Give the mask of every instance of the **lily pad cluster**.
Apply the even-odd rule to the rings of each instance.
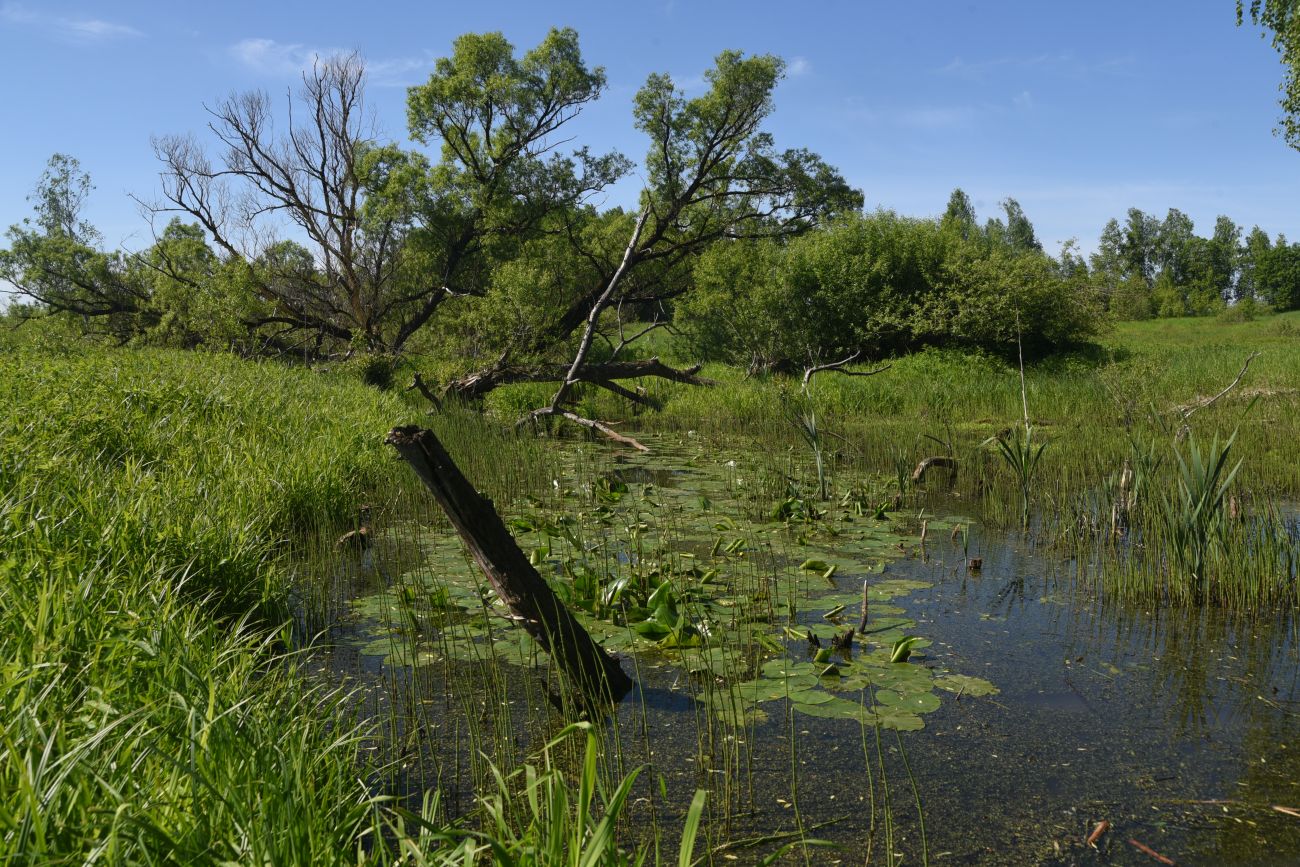
[[[739,722],[763,719],[774,702],[785,701],[797,713],[906,730],[922,728],[921,715],[940,707],[939,689],[975,696],[997,691],[987,681],[950,673],[920,653],[929,645],[894,602],[928,583],[880,576],[888,562],[908,555],[914,532],[881,509],[863,509],[864,497],[816,505],[792,494],[768,509],[754,510],[739,469],[744,464],[697,455],[667,454],[661,448],[654,455],[625,462],[584,482],[556,483],[552,501],[522,500],[507,520],[533,564],[597,639],[614,651],[654,655],[687,671],[696,697],[721,719]],[[357,602],[357,614],[376,625],[374,639],[363,649],[396,664],[418,664],[442,658],[522,663],[534,658],[538,649],[510,622],[453,537],[425,533],[419,539],[427,565],[397,578],[386,590]],[[870,616],[859,634],[864,579]],[[635,461],[674,462],[673,473]],[[672,478],[672,485],[628,480]]]

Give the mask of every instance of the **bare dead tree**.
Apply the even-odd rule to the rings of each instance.
[[[382,323],[390,300],[387,291],[401,260],[396,219],[369,219],[364,211],[367,175],[363,163],[377,136],[364,104],[365,66],[356,54],[317,60],[304,74],[296,95],[288,95],[284,127],[277,130],[272,100],[264,91],[236,94],[209,108],[209,129],[224,149],[215,163],[192,136],[169,136],[154,140],[155,153],[162,162],[163,203],[146,205],[152,213],[181,212],[196,220],[225,254],[247,264],[252,287],[267,304],[269,310],[246,323],[253,327],[269,326],[347,341],[359,336],[369,347],[383,347]],[[286,222],[311,245],[307,252],[280,239],[280,228]]]

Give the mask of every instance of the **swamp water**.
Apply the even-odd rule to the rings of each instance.
[[[887,496],[864,485],[829,503],[800,499],[793,460],[663,437],[646,456],[571,445],[550,497],[499,505],[525,551],[638,681],[638,688],[598,725],[612,776],[646,764],[629,809],[633,829],[659,828],[667,851],[696,788],[710,790],[705,832],[695,850],[717,863],[757,861],[801,833],[837,846],[806,849],[806,863],[1004,864],[1157,863],[1131,840],[1181,864],[1300,864],[1300,818],[1273,807],[1300,809],[1300,640],[1291,615],[1235,621],[1221,613],[1111,607],[1088,593],[1075,564],[1051,563],[1017,536],[985,535],[953,501],[921,502],[900,510],[880,509]],[[411,513],[375,528],[376,543],[363,558],[315,557],[311,632],[324,628],[314,663],[322,675],[357,689],[357,710],[380,724],[379,752],[395,770],[376,787],[413,796],[437,786],[449,816],[472,808],[474,784],[490,784],[489,761],[506,770],[533,756],[575,715],[530,640],[504,617],[451,531],[436,514]],[[869,585],[867,627],[847,652],[831,644],[860,621],[863,580]],[[1104,819],[1112,826],[1089,849],[1083,839]],[[797,848],[785,860],[805,864]]]

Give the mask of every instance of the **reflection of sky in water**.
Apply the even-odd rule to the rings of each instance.
[[[1125,842],[1131,837],[1186,863],[1295,863],[1300,857],[1300,821],[1270,809],[1273,804],[1300,808],[1300,643],[1294,618],[1234,622],[1218,613],[1131,609],[1074,596],[1067,565],[1048,573],[1044,561],[1008,540],[972,534],[970,554],[984,559],[982,572],[969,574],[947,532],[931,533],[927,561],[895,558],[875,580],[913,577],[933,584],[894,601],[917,623],[913,632],[935,642],[912,662],[991,680],[1002,692],[987,698],[941,693],[941,707],[925,715],[923,732],[865,731],[856,723],[791,714],[784,702],[763,703],[768,719],[744,730],[710,724],[692,695],[700,686],[676,664],[644,656],[636,670],[642,688],[621,706],[610,735],[621,740],[625,771],[649,760],[637,797],[655,799],[661,780],[674,804],[658,817],[680,815],[696,786],[710,786],[731,814],[724,831],[732,839],[794,828],[796,821],[846,848],[834,856],[859,863],[865,855],[876,796],[874,858],[882,857],[880,761],[891,789],[898,850],[916,864],[918,829],[900,743],[924,801],[930,854],[934,863],[1072,863],[1088,857],[1081,842],[1099,819],[1113,824],[1100,844],[1117,863],[1152,863]],[[343,643],[319,665],[365,684],[363,708],[382,717],[393,702],[415,708],[396,729],[409,769],[424,754],[422,774],[408,773],[404,785],[415,789],[439,778],[451,805],[467,806],[471,792],[456,790],[451,775],[471,729],[484,739],[502,732],[518,751],[534,749],[564,721],[546,710],[548,687],[534,671],[459,663],[419,668],[389,667]],[[707,494],[713,514],[735,517],[744,509],[731,501],[738,477],[758,470],[713,459],[663,470],[692,456],[661,451],[646,458],[604,466],[640,496],[646,484],[661,521],[657,529],[680,550],[707,551],[709,542],[690,531],[685,504]],[[400,537],[349,592],[355,596],[383,588],[385,580],[428,554]],[[614,560],[625,565],[635,550],[616,529],[607,531]],[[479,694],[469,699],[448,697],[446,673]],[[835,576],[838,591],[852,592],[861,579],[849,572]],[[646,801],[635,801],[632,814],[647,818]],[[758,850],[736,850],[742,860],[757,860]],[[763,571],[752,559],[732,568]],[[784,554],[798,561],[801,549],[791,544]],[[802,623],[824,623],[807,613]]]

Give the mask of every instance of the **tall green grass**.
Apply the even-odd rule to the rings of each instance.
[[[390,425],[419,419],[403,400],[344,377],[201,354],[84,349],[62,352],[11,349],[0,354],[0,793],[0,861],[7,864],[253,864],[439,863],[465,854],[456,829],[405,826],[379,787],[385,771],[369,759],[374,730],[358,724],[346,695],[303,674],[304,653],[287,624],[293,597],[286,556],[305,534],[325,534],[348,520],[361,500],[394,505],[412,494],[405,472],[380,442]],[[540,454],[535,443],[514,438],[476,417],[450,415],[436,421],[452,447],[494,496],[509,497],[546,483],[544,460],[519,473],[515,464]]]

